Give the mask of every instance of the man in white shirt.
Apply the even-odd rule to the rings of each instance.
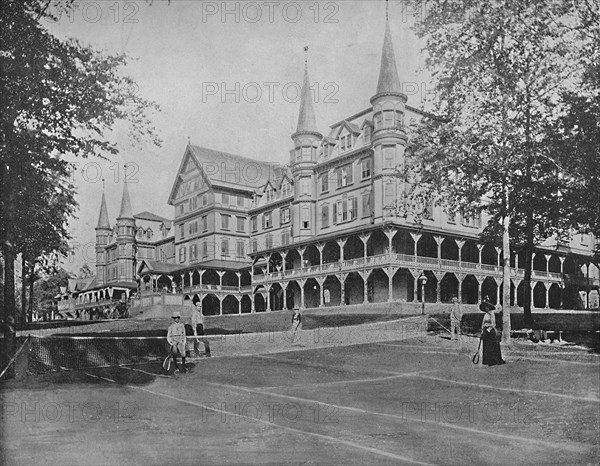
[[[177,356],[182,357],[182,372],[187,372],[186,361],[186,353],[185,349],[186,337],[184,324],[180,322],[181,316],[180,312],[177,311],[172,314],[173,323],[169,326],[167,334],[167,340],[171,348],[172,357],[176,369],[179,370],[179,367],[177,363]]]
[[[198,335],[205,335],[204,328],[204,319],[202,309],[202,305],[200,301],[195,303],[195,308],[192,314],[191,320],[191,324],[194,334],[195,339],[194,346],[195,355],[200,356],[199,347],[200,340]],[[208,339],[202,339],[205,347],[205,356],[210,357],[211,355],[210,347]]]

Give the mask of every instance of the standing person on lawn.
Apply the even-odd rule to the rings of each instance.
[[[187,372],[186,361],[186,349],[185,351],[186,337],[185,328],[184,324],[180,322],[181,316],[180,312],[176,311],[172,315],[173,323],[169,326],[167,334],[167,340],[171,348],[171,353],[176,370],[180,369],[177,362],[177,356],[182,357],[182,372]]]
[[[481,333],[481,338],[483,345],[483,349],[482,364],[491,366],[505,364],[505,362],[502,358],[499,340],[499,336],[496,329],[495,307],[486,296],[480,306],[480,310],[485,312],[482,322]]]
[[[299,311],[299,307],[295,305],[294,309],[294,313],[292,319],[292,340],[295,340],[300,337],[302,329],[302,317]]]
[[[201,301],[197,301],[195,304],[195,308],[192,314],[191,320],[191,324],[194,334],[195,339],[194,344],[194,350],[196,355],[199,356],[199,345],[200,341],[199,336],[205,335],[204,326],[204,318],[203,314]],[[211,357],[210,345],[207,339],[203,339],[205,350],[205,356]]]
[[[452,300],[452,306],[450,314],[451,326],[451,339],[452,341],[456,340],[461,341],[461,321],[463,314],[462,310],[461,305],[458,300],[455,296]]]

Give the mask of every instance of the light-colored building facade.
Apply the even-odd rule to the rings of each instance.
[[[478,243],[485,217],[446,214],[439,205],[419,206],[423,216],[416,218],[404,207],[405,195],[411,188],[400,174],[404,170],[409,123],[430,116],[408,104],[400,86],[390,29],[386,22],[379,78],[368,107],[331,126],[325,134],[317,127],[306,66],[297,125],[287,163],[279,165],[187,144],[168,202],[175,209],[172,222],[147,212],[133,216],[126,185],[116,226],[111,229],[103,196],[97,232],[96,289],[86,293],[106,297],[106,290],[125,283],[132,288],[139,284],[135,305],[184,304],[201,300],[206,314],[234,314],[288,309],[296,305],[302,308],[390,302],[405,303],[445,303],[457,296],[464,304],[477,304],[487,294],[494,303],[500,301],[502,281],[501,248]],[[532,290],[533,306],[540,308],[582,308],[594,303],[600,283],[599,271],[591,256],[596,240],[589,235],[575,235],[568,243],[549,241],[537,248],[533,258]],[[522,306],[524,266],[522,253],[512,253],[511,304]]]

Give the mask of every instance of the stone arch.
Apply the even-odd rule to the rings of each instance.
[[[410,255],[414,255],[414,241],[412,237],[408,231],[404,230],[398,230],[394,236],[392,242],[393,252],[399,254]]]
[[[483,281],[481,285],[481,294],[482,298],[488,296],[490,302],[494,304],[498,304],[497,301],[498,286],[494,278],[487,276]]]
[[[308,278],[304,285],[304,302],[305,308],[314,308],[319,307],[320,303],[320,293],[321,288],[318,282],[313,278]]]
[[[412,302],[414,295],[414,281],[412,275],[408,269],[401,268],[396,271],[393,277],[392,282],[393,291],[392,292],[392,299],[401,301],[402,302]]]
[[[546,308],[546,290],[545,286],[543,282],[537,282],[533,288],[533,301],[532,306],[536,308]]]
[[[279,310],[284,309],[283,294],[283,289],[280,283],[277,282],[272,284],[269,291],[270,296],[269,297],[271,310]]]
[[[367,243],[367,255],[370,256],[380,255],[385,253],[388,246],[388,239],[386,235],[380,230],[376,230],[372,232],[372,233]]]
[[[292,309],[296,306],[301,307],[301,290],[300,286],[298,282],[293,280],[288,283],[287,288],[287,308]]]
[[[341,285],[338,279],[335,275],[328,275],[323,283],[324,305],[327,306],[339,306],[341,301]],[[329,297],[329,299],[326,298]]]
[[[208,285],[213,285],[215,286],[220,284],[220,279],[218,274],[215,270],[211,269],[207,269],[204,273],[202,277],[202,283]]]
[[[498,265],[498,255],[496,250],[494,246],[490,244],[485,244],[482,249],[481,258],[481,263],[489,265]]]
[[[478,263],[479,259],[479,252],[476,242],[468,240],[465,243],[461,251],[461,261],[466,262]]]
[[[387,274],[381,268],[375,268],[370,274],[367,280],[367,301],[375,303],[378,302],[387,302],[389,295],[389,283]]]
[[[546,259],[543,253],[537,252],[539,253],[536,253],[533,259],[533,269],[531,270],[542,271],[546,271]]]
[[[561,307],[562,295],[562,291],[560,285],[554,282],[549,289],[549,307],[555,309],[560,309]]]

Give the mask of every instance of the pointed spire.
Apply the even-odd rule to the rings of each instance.
[[[307,60],[308,46],[304,46],[305,56],[305,65],[304,80],[301,93],[301,103],[296,133],[304,132],[311,132],[318,133],[313,104],[308,73],[308,65]]]
[[[110,225],[109,220],[104,190],[104,185],[103,187],[102,198],[101,203],[100,212],[96,229],[111,229]]]
[[[128,219],[133,219],[133,215],[132,210],[130,198],[127,185],[127,179],[125,174],[125,178],[122,198],[120,212],[118,218],[121,219],[121,218]],[[125,169],[126,171],[126,164]]]
[[[386,4],[386,27],[384,41],[383,45],[379,79],[376,94],[387,93],[402,93],[401,87],[398,75],[395,56],[389,23],[387,18],[388,14],[387,9],[387,1]]]

